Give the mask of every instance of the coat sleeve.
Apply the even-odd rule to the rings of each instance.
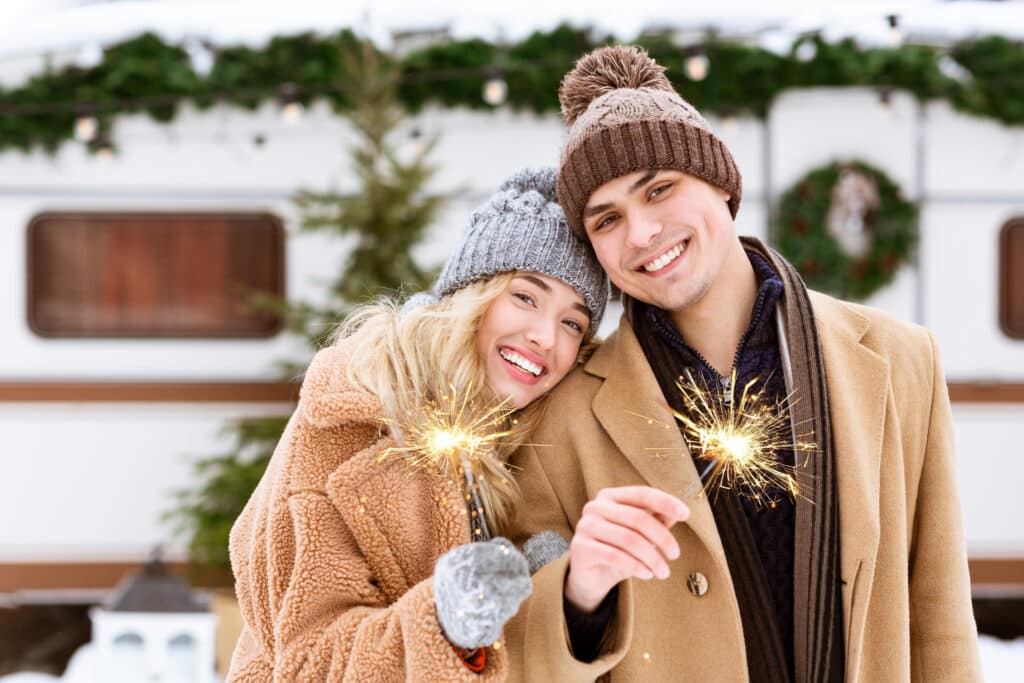
[[[566,555],[544,566],[533,577],[533,591],[507,626],[505,631],[510,659],[510,681],[556,681],[569,683],[593,681],[612,670],[624,657],[629,648],[633,621],[633,599],[632,580],[620,584],[618,604],[595,660],[588,663],[576,659],[572,654],[564,608],[564,583],[569,563]],[[535,533],[547,530],[557,531],[567,539],[572,539],[573,528],[563,510],[567,502],[560,499],[541,464],[536,448],[528,445],[519,448],[517,479],[527,504],[522,506],[511,536],[519,546]]]
[[[254,575],[236,585],[245,625],[227,680],[242,683],[261,681],[487,681],[503,679],[506,669],[503,650],[488,648],[486,669],[479,675],[468,668],[444,636],[436,616],[431,578],[421,581],[389,605],[347,526],[330,500],[320,492],[297,492],[287,499],[290,528],[281,526],[263,531],[250,540],[258,555],[266,548],[265,562],[256,561],[255,566],[266,566],[267,577]],[[275,585],[283,592],[275,596]]]
[[[934,339],[929,333],[933,371],[932,400],[927,436],[914,514],[913,540],[910,557],[910,611],[912,681],[982,681],[976,628],[971,605],[971,594],[960,502],[956,484],[955,443],[949,397]]]

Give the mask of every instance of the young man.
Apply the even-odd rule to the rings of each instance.
[[[617,332],[557,389],[530,442],[512,459],[527,505],[511,535],[521,540],[548,528],[572,539],[568,553],[537,572],[533,593],[507,631],[514,678],[529,681],[590,681],[606,674],[611,681],[973,681],[980,673],[954,466],[954,444],[948,397],[933,338],[925,329],[807,290],[789,263],[755,239],[738,238],[733,222],[741,200],[741,176],[730,153],[699,114],[675,92],[660,68],[638,47],[610,47],[585,55],[564,80],[559,94],[569,130],[560,165],[559,198],[574,229],[589,241],[614,284],[623,291],[625,312]],[[809,455],[784,448],[779,456],[795,468],[801,493],[796,499],[774,490],[775,506],[757,505],[741,487],[698,496],[699,467],[670,410],[686,411],[675,382],[687,372],[727,402],[731,384],[753,384],[769,402],[790,396],[787,441],[812,440],[817,446]]]

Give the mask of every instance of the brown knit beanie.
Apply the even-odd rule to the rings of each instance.
[[[557,189],[558,198],[574,231],[586,239],[582,213],[591,194],[606,182],[624,175],[645,169],[676,169],[702,179],[730,194],[729,209],[735,219],[742,193],[741,175],[728,149],[711,131],[706,119],[674,90],[661,67],[638,46],[612,46],[599,48],[582,57],[562,81],[559,91],[562,114],[570,129],[561,156]]]

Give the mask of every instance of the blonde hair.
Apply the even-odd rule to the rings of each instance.
[[[453,386],[470,395],[464,397],[479,405],[495,405],[499,399],[490,388],[484,367],[476,348],[476,334],[491,303],[505,291],[514,274],[504,273],[464,287],[435,303],[402,313],[396,301],[385,299],[359,308],[351,314],[335,333],[334,343],[356,336],[358,343],[353,344],[347,372],[350,381],[378,398],[382,405],[384,422],[392,425],[419,411],[426,401],[440,402]],[[518,424],[515,434],[482,459],[478,480],[479,494],[490,530],[496,534],[510,522],[520,501],[520,491],[506,464],[508,458],[523,439],[523,435],[544,401],[539,400],[514,415]]]

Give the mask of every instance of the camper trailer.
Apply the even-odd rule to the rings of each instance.
[[[141,115],[117,118],[110,150],[92,151],[73,141],[52,152],[0,151],[0,340],[0,426],[3,436],[0,508],[0,594],[13,603],[98,601],[161,543],[171,567],[180,570],[187,559],[184,539],[173,537],[162,515],[174,505],[174,493],[196,484],[193,462],[230,448],[223,427],[233,419],[289,414],[297,394],[296,378],[281,377],[279,361],[307,362],[310,352],[272,317],[239,314],[237,303],[246,287],[309,302],[321,301],[351,243],[301,231],[294,196],[300,190],[358,191],[346,149],[354,137],[349,124],[322,102],[296,111],[270,102],[252,111],[221,105],[201,111],[186,104],[170,124]],[[708,117],[743,171],[744,197],[737,221],[740,232],[772,241],[772,215],[780,196],[810,170],[835,161],[861,161],[884,172],[918,208],[919,244],[890,284],[863,302],[933,330],[942,356],[955,418],[960,493],[975,592],[1024,589],[1024,539],[1015,505],[1024,468],[1024,130],[960,113],[944,101],[922,103],[906,92],[847,88],[790,91],[775,101],[764,119]],[[452,193],[443,215],[414,255],[425,266],[441,264],[471,211],[514,168],[557,162],[564,127],[556,114],[537,115],[504,108],[479,112],[431,106],[402,125],[402,144],[414,146],[436,135],[434,190]],[[16,83],[41,64],[42,54],[0,61],[0,83]],[[599,334],[614,331],[621,307],[612,306]]]

